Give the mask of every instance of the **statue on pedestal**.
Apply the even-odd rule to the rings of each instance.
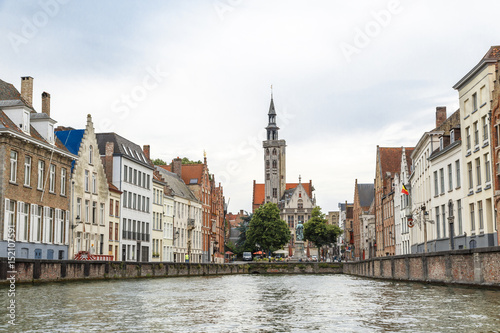
[[[301,221],[298,222],[296,229],[296,241],[303,241],[304,237],[303,232],[303,225]]]

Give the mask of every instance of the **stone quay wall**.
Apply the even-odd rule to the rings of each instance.
[[[353,275],[374,278],[408,281],[477,286],[500,288],[500,247],[489,247],[463,250],[384,257],[379,257],[357,262],[346,262],[343,266],[343,273]]]
[[[201,276],[239,274],[342,274],[342,264],[326,263],[264,263],[228,264],[169,263],[152,263],[122,262],[59,260],[46,260],[16,259],[15,263],[8,262],[6,258],[0,258],[0,284],[9,284],[13,275],[16,283],[29,283],[86,280],[162,277]]]

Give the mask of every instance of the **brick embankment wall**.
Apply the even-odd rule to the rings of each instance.
[[[489,248],[482,248],[431,253],[386,257],[380,257],[357,262],[348,262],[343,264],[343,273],[353,275],[375,278],[409,281],[468,285],[500,288],[500,247],[491,247]]]
[[[115,279],[161,277],[200,276],[259,273],[264,274],[337,274],[342,273],[342,265],[329,263],[260,263],[238,264],[158,263],[108,262],[101,261],[45,260],[17,259],[13,266],[4,258],[0,258],[0,283],[7,284],[12,282],[11,277],[15,276],[15,283],[47,282],[101,279]]]

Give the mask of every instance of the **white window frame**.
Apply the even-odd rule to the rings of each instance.
[[[17,177],[17,166],[18,154],[16,151],[12,150],[11,149],[10,156],[10,176],[9,181],[15,183],[16,183]]]
[[[42,190],[43,190],[44,186],[44,176],[45,166],[45,162],[41,160],[39,160],[38,163],[38,176],[37,185],[37,189]]]
[[[67,169],[65,168],[61,168],[61,183],[60,194],[63,196],[67,195],[66,194],[66,181]]]
[[[24,171],[24,185],[29,187],[30,186],[31,178],[31,160],[32,160],[30,156],[25,156]]]
[[[54,164],[50,164],[49,184],[49,192],[51,193],[55,193],[55,181],[56,171],[56,167]]]

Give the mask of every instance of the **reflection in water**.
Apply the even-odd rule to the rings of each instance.
[[[388,331],[403,332],[456,332],[497,331],[500,327],[500,291],[435,286],[413,283],[378,281],[339,275],[243,275],[236,276],[148,279],[64,283],[37,285],[18,285],[16,289],[16,313],[19,332],[87,332],[91,331],[154,332],[382,332]],[[1,310],[0,330],[17,331],[7,326],[7,288],[0,287]]]

